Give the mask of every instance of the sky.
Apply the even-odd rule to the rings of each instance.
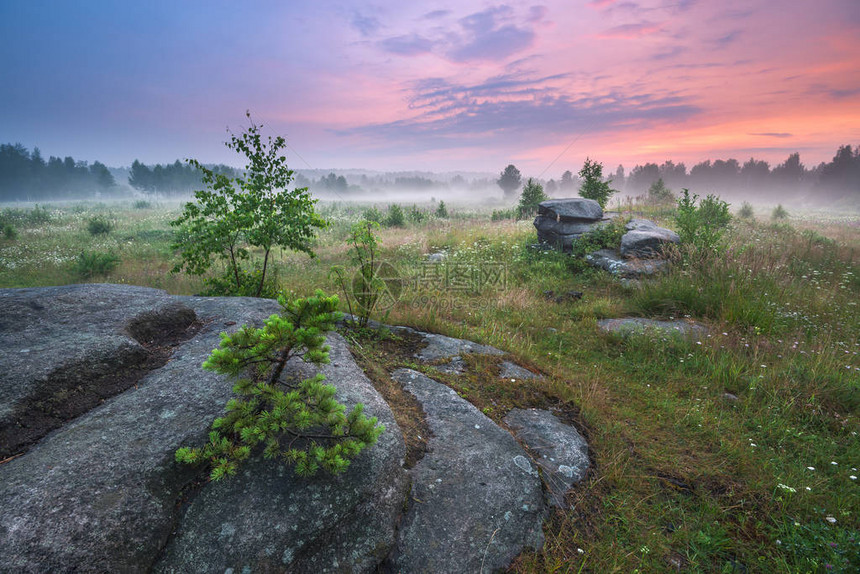
[[[42,153],[127,167],[135,158],[149,165],[193,157],[205,163],[245,164],[222,143],[247,126],[246,109],[265,134],[286,136],[288,161],[293,168],[496,172],[513,162],[526,176],[557,177],[565,170],[577,171],[587,156],[603,163],[608,170],[670,159],[691,165],[709,158],[764,159],[776,165],[796,151],[807,166],[830,160],[840,144],[860,145],[860,0],[576,0],[502,3],[465,0],[432,2],[320,0],[165,2],[0,0],[0,142],[41,148]]]

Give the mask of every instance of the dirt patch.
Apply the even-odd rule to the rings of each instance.
[[[427,451],[427,443],[432,433],[426,421],[425,413],[414,396],[404,390],[401,384],[391,378],[389,373],[406,363],[411,363],[415,354],[424,346],[424,340],[420,335],[406,332],[382,339],[366,338],[359,340],[348,332],[344,334],[350,343],[351,351],[357,363],[389,405],[396,421],[402,432],[406,444],[405,468],[411,468],[422,459]]]

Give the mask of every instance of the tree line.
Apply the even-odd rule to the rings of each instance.
[[[742,163],[735,159],[706,161],[695,164],[688,170],[685,164],[667,160],[661,164],[651,163],[635,166],[625,178],[624,167],[619,166],[613,179],[615,186],[631,194],[644,192],[659,180],[672,189],[690,188],[730,195],[734,193],[749,193],[757,197],[780,196],[793,192],[799,195],[812,191],[819,195],[837,198],[853,195],[860,195],[860,146],[843,145],[839,147],[831,161],[809,168],[802,163],[799,152],[790,154],[786,160],[774,166],[765,161],[752,158]]]
[[[93,196],[95,192],[110,192],[117,185],[114,177],[105,165],[97,161],[89,164],[85,161],[77,161],[71,156],[62,158],[51,156],[45,161],[38,147],[31,152],[21,144],[0,144],[0,201],[38,201],[48,199],[69,199]]]
[[[135,159],[132,164],[128,179],[129,185],[137,190],[148,193],[155,193],[168,196],[186,195],[201,188],[202,184],[202,174],[200,170],[190,163],[183,163],[177,160],[172,164],[156,164],[150,167]],[[213,173],[223,175],[230,178],[236,177],[238,171],[233,168],[222,164],[207,166]]]
[[[748,194],[760,198],[776,197],[784,198],[786,194],[803,195],[813,191],[818,197],[837,199],[852,196],[860,196],[860,146],[843,145],[839,147],[832,160],[810,168],[802,164],[799,153],[791,153],[786,160],[772,167],[768,162],[753,158],[743,163],[735,159],[707,160],[696,164],[688,170],[687,165],[667,160],[661,164],[651,163],[635,166],[627,175],[623,166],[619,165],[614,173],[606,177],[600,172],[600,181],[612,185],[612,189],[634,195],[649,191],[654,185],[659,189],[679,191],[686,188],[724,195]],[[584,184],[595,185],[584,174],[596,165],[602,169],[602,165],[588,159],[578,175],[566,170],[560,180],[536,180],[550,196],[573,196]],[[496,184],[501,188],[506,199],[515,198],[525,181],[519,170],[511,163],[501,172]]]

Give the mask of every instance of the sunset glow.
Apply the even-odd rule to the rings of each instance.
[[[0,140],[41,148],[43,155],[67,155],[119,165],[194,157],[206,162],[235,162],[223,145],[225,128],[242,129],[246,109],[273,134],[284,134],[303,160],[294,157],[295,167],[493,171],[513,161],[525,172],[556,177],[591,155],[610,167],[670,159],[690,164],[710,158],[764,159],[775,165],[796,151],[807,166],[831,159],[838,145],[860,143],[860,4],[857,0],[785,1],[610,0],[496,4],[469,0],[433,3],[381,2],[266,2],[242,5],[231,2],[45,3],[14,0],[0,6]]]

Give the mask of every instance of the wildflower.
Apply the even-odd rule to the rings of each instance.
[[[835,524],[837,521],[835,517],[828,515],[826,518],[827,521],[832,524]]]
[[[851,475],[848,477],[852,480],[856,480],[857,478],[857,476],[855,475]]]
[[[807,469],[813,471],[816,469],[812,466],[808,466]]]
[[[838,466],[838,463],[834,461],[832,461],[831,464],[832,465],[836,466],[837,464]]]
[[[796,489],[787,485],[780,483],[776,486],[781,489],[791,493],[795,493]]]

